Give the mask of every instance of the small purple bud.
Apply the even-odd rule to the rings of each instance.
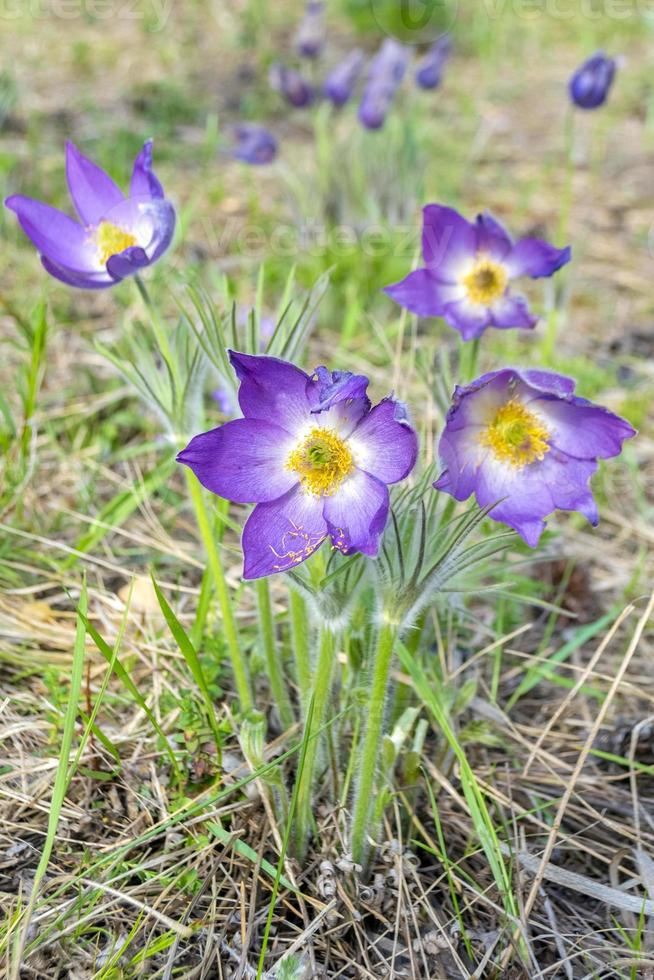
[[[212,391],[211,396],[217,404],[222,414],[230,416],[235,412],[236,404],[233,392],[228,389],[222,388],[218,388]]]
[[[583,109],[596,109],[605,103],[612,85],[616,69],[616,64],[615,60],[606,56],[603,52],[599,51],[585,62],[574,74],[571,79],[569,85],[570,96],[574,104]]]
[[[419,63],[415,75],[415,80],[419,87],[429,90],[437,88],[441,81],[444,66],[451,52],[452,45],[449,35],[444,35],[431,46]]]
[[[312,104],[314,97],[314,91],[311,85],[295,70],[276,62],[270,69],[269,80],[271,87],[285,98],[287,102],[296,108],[302,108]]]
[[[365,88],[359,108],[359,120],[368,129],[378,129],[383,126],[397,91],[405,75],[410,59],[410,50],[395,40],[388,38],[384,42],[371,63]]]
[[[325,34],[324,15],[324,3],[320,0],[306,0],[304,16],[298,29],[295,42],[296,49],[302,57],[315,58],[319,55],[323,47]]]
[[[278,143],[274,136],[266,129],[259,125],[251,123],[242,123],[235,128],[234,133],[237,142],[231,150],[231,156],[240,161],[252,165],[264,165],[273,161],[277,155]]]
[[[364,63],[365,58],[361,49],[355,49],[348,54],[346,58],[335,67],[326,78],[323,88],[324,95],[336,106],[341,107],[350,99]]]

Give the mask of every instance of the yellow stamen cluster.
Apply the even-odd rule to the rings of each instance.
[[[477,260],[472,270],[463,278],[462,282],[467,292],[467,297],[471,302],[485,306],[491,305],[503,295],[508,283],[508,274],[503,266],[487,257],[480,256]]]
[[[316,496],[328,496],[333,494],[344,480],[352,471],[354,467],[351,453],[346,443],[331,430],[317,427],[312,429],[304,440],[288,457],[286,466],[297,473],[304,488]]]
[[[551,435],[538,415],[530,411],[517,399],[511,399],[500,408],[490,424],[480,436],[481,445],[490,448],[499,460],[506,462],[520,469],[536,460],[542,460],[550,448],[548,441]]]
[[[95,234],[95,242],[98,252],[100,262],[104,265],[111,256],[119,253],[130,247],[138,245],[138,242],[134,235],[108,221],[102,221],[97,227]]]

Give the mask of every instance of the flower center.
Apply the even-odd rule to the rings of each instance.
[[[108,221],[102,221],[97,227],[95,233],[95,242],[98,252],[100,262],[104,265],[111,256],[119,253],[130,247],[138,245],[138,242],[135,236],[116,225]]]
[[[481,445],[490,448],[498,459],[519,468],[538,460],[542,460],[550,448],[548,441],[550,434],[538,415],[530,411],[518,400],[512,398],[498,410],[492,421],[480,436]]]
[[[473,303],[487,306],[491,305],[502,296],[506,289],[508,278],[505,268],[500,264],[486,257],[478,257],[474,267],[462,280],[463,285],[467,292],[468,299]]]
[[[331,496],[354,468],[352,456],[347,444],[331,430],[323,428],[313,428],[299,446],[290,453],[286,466],[297,473],[304,488],[316,496]]]

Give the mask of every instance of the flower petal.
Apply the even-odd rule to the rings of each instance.
[[[306,373],[289,363],[270,356],[251,355],[229,351],[230,360],[240,381],[239,402],[243,414],[248,418],[257,418],[271,421],[293,434],[313,421],[311,414],[311,405],[307,394],[310,378]]]
[[[461,298],[462,290],[458,285],[440,282],[428,269],[419,269],[412,272],[399,282],[385,288],[384,292],[401,306],[422,317],[441,316],[446,305]]]
[[[80,152],[72,142],[66,142],[66,174],[70,195],[81,220],[85,225],[92,226],[98,224],[106,212],[125,199],[121,190],[103,170]]]
[[[552,444],[563,452],[581,459],[608,458],[619,455],[624,441],[635,436],[636,431],[629,422],[605,408],[591,403],[579,397],[574,397],[568,400],[539,399],[531,404],[542,414],[552,432]]]
[[[244,578],[254,579],[294,568],[312,555],[327,537],[327,526],[322,513],[322,499],[307,493],[297,486],[280,498],[267,503],[258,503],[243,528],[242,545],[244,556]]]
[[[42,255],[41,262],[46,271],[55,278],[66,284],[77,288],[88,289],[103,289],[115,285],[117,280],[112,277],[106,270],[96,271],[87,271],[71,269],[65,266],[61,266]]]
[[[453,327],[458,330],[463,340],[467,341],[480,337],[486,328],[491,325],[491,313],[486,307],[471,303],[467,298],[447,305],[444,310],[443,315],[446,321]]]
[[[538,321],[538,317],[530,313],[526,299],[522,296],[506,293],[501,299],[494,303],[490,310],[492,321],[492,326],[503,329],[512,328],[533,329]]]
[[[476,253],[477,233],[476,226],[470,223],[452,208],[436,205],[427,205],[423,210],[422,248],[424,261],[430,272],[442,281],[452,283],[458,281],[468,265],[473,262]]]
[[[16,213],[22,229],[41,254],[45,256],[57,265],[65,266],[74,270],[94,272],[100,271],[95,247],[86,229],[72,218],[60,211],[42,202],[20,195],[14,195],[6,199],[5,205]]]
[[[378,553],[380,539],[387,520],[389,505],[389,494],[386,485],[369,474],[357,469],[339,488],[334,495],[324,498],[324,516],[327,522],[333,545],[344,553],[360,552],[374,558]]]
[[[547,242],[533,238],[524,238],[515,245],[505,260],[507,269],[511,278],[522,276],[528,276],[532,278],[548,277],[570,261],[571,255],[571,247],[558,249]]]
[[[237,419],[194,437],[186,448],[179,453],[176,460],[190,467],[203,485],[212,492],[235,502],[245,503],[275,501],[298,483],[297,474],[286,468],[286,462],[294,444],[288,433],[274,424],[258,419]]]
[[[498,261],[503,260],[511,250],[513,246],[512,239],[502,225],[488,212],[477,216],[476,225],[477,251],[485,254]]]
[[[145,142],[134,162],[130,188],[130,197],[146,197],[163,199],[165,195],[161,184],[152,170],[152,150],[153,142],[151,138]]]
[[[411,472],[416,461],[418,450],[418,442],[417,435],[408,423],[399,403],[388,397],[374,407],[356,428],[350,437],[349,444],[358,467],[387,484],[395,483],[403,479]]]

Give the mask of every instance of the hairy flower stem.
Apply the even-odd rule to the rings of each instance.
[[[367,854],[367,841],[373,801],[373,791],[383,732],[384,711],[386,702],[389,676],[397,627],[386,622],[379,631],[372,669],[367,724],[360,758],[358,779],[351,828],[351,847],[353,860],[358,864],[364,865]]]
[[[315,772],[320,739],[319,734],[324,722],[332,682],[334,654],[334,635],[327,626],[322,625],[318,658],[315,668],[309,724],[303,736],[306,746],[303,769],[299,776],[299,783],[297,789],[297,801],[295,835],[296,856],[302,861],[306,853],[310,834],[313,804],[312,791],[315,779]]]
[[[259,616],[259,627],[263,650],[265,656],[271,690],[275,701],[280,720],[284,729],[289,728],[295,721],[281,667],[281,662],[277,648],[269,585],[267,578],[257,580],[256,586]]]
[[[296,667],[296,674],[300,697],[300,704],[303,718],[306,719],[306,714],[311,693],[311,661],[309,647],[309,626],[305,599],[293,588],[289,589],[290,605],[291,638]]]
[[[480,343],[480,337],[469,341],[463,341],[461,346],[460,363],[461,384],[467,384],[474,380],[476,375],[478,358]]]
[[[198,528],[206,551],[222,616],[222,626],[229,653],[240,704],[243,711],[250,709],[253,705],[245,658],[240,646],[236,624],[224,571],[217,547],[209,513],[202,488],[190,470],[185,470],[189,493],[194,506]]]

